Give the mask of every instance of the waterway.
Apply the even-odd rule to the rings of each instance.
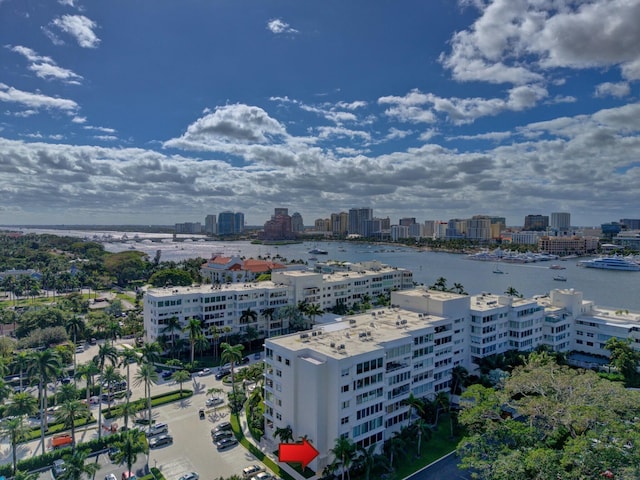
[[[254,257],[272,257],[279,256],[288,260],[302,260],[311,265],[315,262],[309,258],[316,257],[319,261],[334,260],[354,262],[376,260],[391,266],[406,268],[413,272],[414,281],[420,284],[430,285],[443,276],[451,287],[456,283],[462,284],[466,292],[473,294],[484,292],[499,294],[512,287],[525,296],[545,294],[556,288],[572,288],[583,292],[585,299],[593,300],[597,305],[640,312],[640,272],[632,272],[590,269],[577,266],[578,259],[522,264],[498,263],[501,274],[494,273],[497,263],[470,260],[464,255],[416,250],[412,248],[392,245],[375,245],[347,242],[307,242],[285,245],[257,245],[245,241],[231,242],[212,241],[201,239],[174,242],[170,234],[163,235],[144,233],[107,231],[103,232],[66,230],[21,229],[26,232],[47,233],[92,239],[94,235],[110,235],[115,239],[121,239],[125,233],[128,238],[125,242],[105,242],[105,249],[113,253],[131,249],[144,252],[153,258],[158,250],[163,261],[202,257],[206,259],[214,255]],[[326,250],[328,255],[313,255],[307,252],[314,248]],[[553,264],[564,266],[565,270],[555,270],[548,268]],[[563,282],[553,280],[556,275],[563,275],[567,280]],[[151,242],[152,238],[163,238],[162,242]]]

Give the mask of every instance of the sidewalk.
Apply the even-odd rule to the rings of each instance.
[[[297,480],[316,480],[321,477],[317,474],[307,479],[288,464],[279,462],[279,459],[262,444],[264,442],[256,443],[249,430],[245,413],[244,415],[244,408],[242,413],[239,417],[240,425],[244,436],[247,440],[264,454],[292,477]]]

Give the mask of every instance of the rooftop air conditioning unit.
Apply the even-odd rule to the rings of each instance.
[[[340,344],[338,348],[342,350],[346,349],[345,348],[345,344]]]
[[[336,345],[335,342],[331,342],[330,345],[331,348],[335,348]]]

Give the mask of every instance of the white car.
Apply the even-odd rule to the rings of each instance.
[[[274,480],[275,476],[274,478],[270,473],[265,472],[261,472],[251,478],[251,480]]]
[[[204,369],[199,372],[198,371],[198,376],[206,376],[211,374],[212,372],[210,368],[204,368]]]
[[[199,474],[196,472],[190,472],[186,474],[185,474],[180,477],[179,476],[179,480],[199,480]]]
[[[217,397],[212,397],[207,399],[205,403],[206,407],[212,407],[216,406],[221,405],[224,403],[224,399]]]
[[[242,474],[243,478],[248,479],[266,470],[263,466],[255,464],[246,467],[242,470]]]
[[[117,480],[117,478],[115,474],[111,473],[105,476],[105,480]]]
[[[147,437],[151,437],[157,435],[165,433],[168,433],[168,425],[165,423],[158,423],[154,425],[153,425],[147,429],[146,434]]]
[[[64,460],[60,459],[53,461],[53,465],[52,468],[54,476],[56,476],[60,475],[66,471],[66,466]]]

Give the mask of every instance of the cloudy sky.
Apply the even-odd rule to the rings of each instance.
[[[505,216],[509,225],[522,225],[525,215],[569,211],[574,225],[596,225],[625,217],[640,218],[640,0],[307,0],[0,0],[0,224],[166,224],[199,220],[225,210],[243,211],[248,224],[264,224],[276,206],[302,213],[305,223],[356,207],[372,207],[377,217],[447,220],[481,214]]]

